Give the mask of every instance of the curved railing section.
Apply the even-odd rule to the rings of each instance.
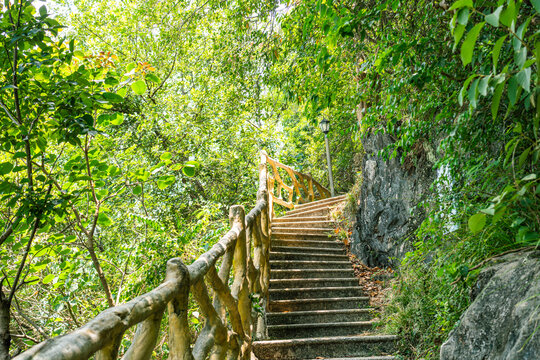
[[[131,345],[123,356],[122,360],[141,360],[150,359],[156,345],[164,312],[168,310],[168,334],[169,358],[174,360],[211,359],[250,359],[252,338],[266,338],[266,325],[264,315],[252,310],[252,302],[257,301],[264,310],[268,301],[270,236],[272,207],[274,202],[290,208],[293,200],[291,192],[295,191],[301,201],[306,202],[325,196],[329,197],[329,192],[307,175],[302,174],[270,158],[265,152],[261,152],[259,172],[259,187],[255,206],[246,216],[241,205],[232,206],[229,214],[231,229],[207,252],[187,267],[178,257],[168,261],[165,281],[155,289],[128,302],[106,310],[80,328],[68,334],[46,340],[14,358],[14,360],[73,360],[87,359],[94,355],[96,360],[108,360],[117,359],[120,345],[126,331],[136,325],[136,330]],[[188,315],[190,293],[199,306],[200,311],[206,320],[204,327],[195,339],[191,338]],[[272,193],[275,183],[290,192],[287,202]],[[293,187],[287,187],[279,177],[278,168],[284,169],[293,179]],[[273,171],[273,177],[268,174],[268,163]],[[314,195],[313,184],[319,192],[319,196]],[[299,188],[303,189],[307,195],[300,195]],[[233,278],[229,287],[231,274]]]
[[[270,158],[266,152],[262,151],[262,157],[265,157],[272,171],[268,176],[268,191],[270,199],[270,214],[274,214],[273,207],[274,203],[281,205],[289,209],[293,209],[295,205],[322,199],[329,198],[331,195],[330,191],[313,179],[311,175],[302,173],[295,170],[290,167]],[[289,179],[289,186],[284,180],[282,175],[280,175],[280,168]]]

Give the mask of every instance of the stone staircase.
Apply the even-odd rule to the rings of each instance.
[[[271,274],[267,319],[269,340],[253,342],[253,351],[259,360],[274,359],[328,359],[389,360],[396,359],[390,355],[394,350],[396,337],[388,335],[368,335],[373,325],[368,299],[363,292],[354,276],[353,269],[342,244],[333,237],[331,231],[333,221],[329,219],[329,212],[331,207],[345,200],[344,195],[297,206],[284,217],[273,219],[270,260]]]

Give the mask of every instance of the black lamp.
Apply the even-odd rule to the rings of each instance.
[[[324,118],[320,121],[319,125],[321,130],[325,135],[328,134],[330,127],[330,122],[328,119]]]
[[[325,143],[327,159],[327,167],[328,171],[330,188],[331,192],[331,196],[333,197],[335,196],[333,182],[332,169],[330,153],[329,145],[327,135],[329,131],[330,127],[330,122],[328,119],[324,118],[320,121],[319,125],[321,130],[324,134],[325,138]]]

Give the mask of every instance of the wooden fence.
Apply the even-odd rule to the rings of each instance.
[[[270,166],[272,173],[268,175],[268,191],[270,199],[270,212],[272,218],[274,214],[273,204],[276,203],[289,209],[293,209],[295,205],[331,197],[330,191],[313,179],[311,175],[299,172],[269,157],[265,151],[262,151],[262,157],[266,158],[266,161]],[[291,185],[288,185],[280,174],[280,168],[288,175]]]
[[[266,326],[264,316],[253,310],[252,302],[255,298],[265,309],[268,300],[270,232],[274,202],[290,208],[294,207],[291,193],[295,191],[303,203],[329,194],[328,190],[317,183],[308,175],[302,174],[270,158],[266,153],[262,151],[259,172],[259,187],[255,206],[246,216],[242,206],[231,206],[229,215],[231,229],[207,252],[190,265],[185,266],[178,257],[168,261],[165,281],[155,289],[128,302],[106,310],[80,328],[68,334],[46,340],[18,356],[13,360],[74,360],[87,359],[94,354],[96,360],[117,359],[123,335],[129,328],[137,326],[131,345],[123,356],[123,360],[137,360],[150,359],[156,345],[164,312],[168,310],[168,332],[169,358],[175,360],[208,359],[250,359],[252,338],[266,338]],[[196,301],[205,320],[204,327],[196,338],[192,340],[189,327],[188,310],[190,293]],[[293,186],[284,185],[277,168],[283,168],[293,179]],[[290,194],[286,202],[273,193],[275,181],[278,183],[279,195],[282,187]],[[273,176],[269,176],[267,163],[273,168]],[[320,195],[314,195],[313,184],[317,189]],[[229,277],[233,274],[232,284],[229,288]],[[306,195],[301,195],[300,189],[304,190]]]

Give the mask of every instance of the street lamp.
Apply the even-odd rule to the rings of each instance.
[[[326,151],[327,159],[327,166],[328,170],[331,195],[333,197],[335,196],[333,182],[332,170],[330,153],[329,149],[329,145],[327,135],[328,131],[329,133],[330,126],[330,122],[328,119],[324,118],[320,121],[319,127],[320,125],[321,130],[324,134],[325,138]]]

